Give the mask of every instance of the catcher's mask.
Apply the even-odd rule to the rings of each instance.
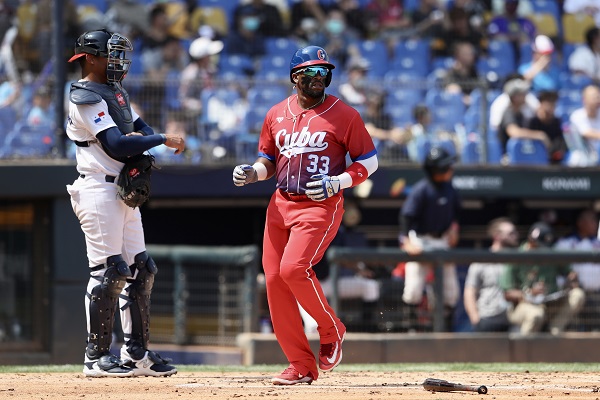
[[[126,58],[126,52],[134,49],[129,39],[118,33],[112,33],[103,29],[102,30],[90,31],[83,33],[77,40],[75,46],[75,55],[69,59],[69,63],[87,54],[108,58],[108,63],[106,71],[107,80],[110,82],[119,82],[123,80],[129,70],[132,61]]]
[[[335,65],[329,62],[329,58],[325,50],[320,46],[307,46],[296,51],[291,60],[290,65],[290,81],[294,83],[292,76],[294,73],[303,68],[313,66],[324,66],[329,70],[324,83],[326,87],[330,84],[332,77],[331,70],[335,68]]]

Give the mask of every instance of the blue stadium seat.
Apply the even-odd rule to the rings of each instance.
[[[578,108],[582,107],[581,94],[581,90],[577,89],[562,89],[559,91],[559,95],[556,108],[555,113],[563,122],[567,122],[571,113]]]
[[[454,61],[453,57],[434,57],[430,64],[430,69],[433,73],[437,70],[442,70],[444,71],[452,67]]]
[[[2,156],[7,158],[18,157],[42,157],[51,156],[54,144],[54,139],[53,130],[46,127],[35,127],[22,123],[18,123],[10,133],[6,136],[2,152]]]
[[[267,54],[261,57],[259,62],[259,66],[257,69],[254,77],[260,80],[277,81],[289,75],[289,57],[281,54],[277,54]]]
[[[461,163],[467,165],[479,164],[481,161],[481,156],[480,151],[481,141],[478,134],[469,134],[467,139],[463,146],[461,154]]]
[[[516,71],[516,67],[513,59],[513,62],[510,61],[506,62],[502,59],[501,59],[492,56],[488,57],[484,57],[480,58],[477,62],[476,67],[478,74],[482,77],[486,77],[490,73],[495,73],[498,80],[502,81],[507,75]]]
[[[253,60],[249,56],[239,55],[233,55],[221,54],[219,58],[219,67],[218,69],[220,78],[231,76],[235,79],[238,79],[254,73],[254,67]]]
[[[486,144],[487,154],[487,164],[495,165],[496,164],[500,164],[503,154],[502,146],[498,138],[498,134],[496,130],[490,129],[487,134]]]
[[[560,73],[559,78],[560,83],[559,85],[561,89],[572,90],[578,90],[580,91],[586,86],[593,83],[592,79],[584,75],[574,74],[564,71]]]
[[[265,45],[267,53],[268,54],[283,55],[289,59],[301,46],[297,41],[291,38],[281,37],[266,37],[265,40]]]
[[[549,0],[531,0],[531,4],[535,14],[544,13],[548,13],[552,15],[557,21],[560,21],[561,15],[559,8],[558,2]]]
[[[382,78],[389,69],[389,58],[386,43],[382,40],[358,40],[353,43],[357,48],[361,56],[370,62],[371,66],[368,72],[368,76],[371,77]]]
[[[274,105],[278,103],[287,98],[289,94],[287,87],[280,84],[274,84],[270,86],[265,86],[261,84],[256,86],[252,86],[248,89],[247,96],[247,100],[250,105],[261,104]]]
[[[462,124],[465,111],[465,107],[462,98],[462,94],[458,93],[449,93],[439,89],[430,89],[425,96],[425,103],[431,112],[432,120],[432,124],[453,131],[456,124]]]
[[[430,44],[428,40],[422,40],[411,39],[398,42],[393,49],[393,54],[390,65],[391,70],[401,69],[402,70],[414,72],[421,76],[426,76],[430,70]]]
[[[107,11],[108,7],[108,1],[106,0],[76,0],[75,3],[76,6],[92,6],[96,8],[100,12],[104,13]]]
[[[512,44],[506,40],[502,40],[497,39],[493,40],[490,40],[488,46],[488,51],[490,56],[510,65],[515,66],[516,62],[515,51]]]
[[[509,164],[514,165],[549,165],[549,160],[548,153],[544,145],[541,141],[537,140],[517,138],[510,138],[507,143],[507,153]]]
[[[241,1],[239,0],[197,0],[197,4],[200,6],[209,7],[219,7],[224,10],[231,25],[233,20],[233,14],[235,9]]]
[[[248,133],[260,133],[265,117],[268,111],[272,106],[271,104],[253,104],[253,106],[248,109],[245,120],[245,125]]]

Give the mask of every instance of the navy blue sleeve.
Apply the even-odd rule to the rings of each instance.
[[[155,134],[154,133],[153,129],[146,124],[141,118],[139,118],[134,121],[134,131],[143,133],[145,137],[146,136],[150,136]]]
[[[126,136],[116,127],[112,127],[98,133],[96,137],[106,148],[111,153],[115,156],[120,157],[132,156],[143,153],[145,151],[164,143],[164,137],[160,135],[142,136],[138,135]]]

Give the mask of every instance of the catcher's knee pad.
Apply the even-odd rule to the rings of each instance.
[[[114,323],[114,317],[117,307],[119,296],[126,284],[126,278],[131,275],[131,271],[121,255],[115,255],[107,258],[104,275],[98,277],[92,276],[92,278],[98,280],[99,284],[91,289],[91,293],[86,293],[89,300],[89,306],[90,330],[88,340],[88,355],[91,356],[109,351]]]
[[[158,270],[153,259],[148,256],[145,251],[136,255],[134,259],[134,264],[130,266],[134,276],[127,290],[127,303],[122,309],[130,308],[132,328],[131,337],[125,338],[141,343],[146,349],[149,340],[150,298],[154,282],[154,277]]]

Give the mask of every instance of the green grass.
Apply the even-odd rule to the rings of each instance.
[[[383,372],[392,372],[396,371],[409,372],[442,372],[447,371],[508,372],[598,372],[600,368],[600,363],[434,363],[391,363],[389,364],[343,364],[335,369],[339,372],[358,372],[362,371]],[[284,365],[225,366],[220,365],[177,365],[179,372],[278,372],[287,366]],[[22,366],[0,366],[0,373],[76,373],[81,372],[82,366],[78,365],[44,365]]]

